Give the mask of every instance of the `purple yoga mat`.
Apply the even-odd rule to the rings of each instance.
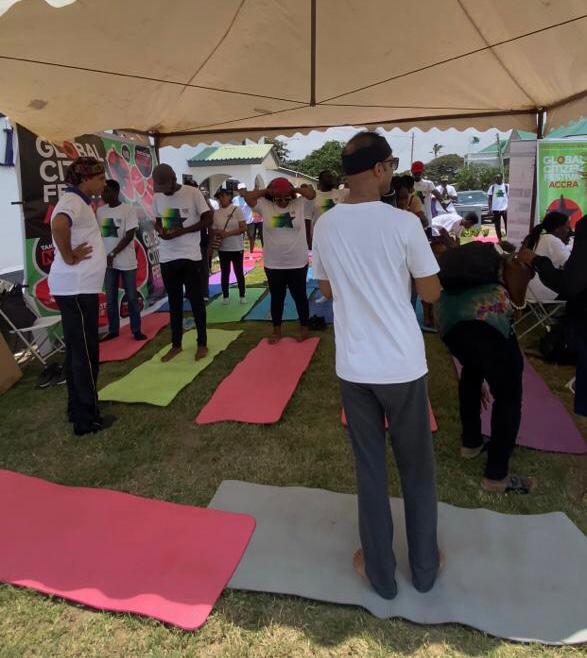
[[[221,284],[221,276],[220,272],[216,272],[210,276],[209,281],[210,284]],[[244,273],[245,275],[253,269],[254,269],[255,265],[254,263],[245,263],[243,267]],[[236,283],[236,278],[231,267],[230,277],[229,280],[229,284],[233,284]]]
[[[522,419],[517,441],[517,445],[544,451],[575,454],[587,454],[587,444],[560,399],[552,393],[542,378],[528,360],[524,358]],[[482,431],[489,436],[491,429],[491,406],[486,410],[482,410]],[[454,364],[458,375],[460,375],[461,366],[457,359],[453,358]]]

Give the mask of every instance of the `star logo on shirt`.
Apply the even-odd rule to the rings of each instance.
[[[103,218],[101,225],[101,234],[103,238],[114,237],[118,238],[118,233],[119,229],[115,222],[113,218]]]
[[[501,198],[505,197],[505,194],[503,190],[502,189],[498,189],[495,194],[496,197]]]

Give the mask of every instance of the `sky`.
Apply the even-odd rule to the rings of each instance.
[[[469,152],[474,152],[496,142],[496,130],[481,132],[474,129],[468,129],[464,131],[458,131],[454,129],[444,130],[432,129],[425,132],[419,129],[408,132],[397,129],[389,131],[379,130],[380,133],[386,136],[395,156],[400,158],[399,171],[408,169],[410,165],[411,136],[414,132],[414,160],[420,160],[426,163],[434,158],[431,147],[436,143],[443,145],[440,155],[455,153],[462,156]],[[307,135],[298,134],[292,137],[283,137],[279,138],[289,147],[291,159],[297,160],[301,159],[330,140],[346,141],[360,129],[351,127],[330,128],[324,132],[314,131]],[[472,139],[475,135],[480,141],[476,144],[472,144]],[[509,133],[499,132],[501,138],[506,137]]]

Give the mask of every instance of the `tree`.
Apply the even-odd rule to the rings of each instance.
[[[489,167],[477,164],[471,164],[460,169],[455,178],[455,183],[458,190],[472,190],[476,189],[487,190],[494,181],[496,175],[501,172],[500,167]],[[506,180],[508,172],[506,170]]]
[[[434,157],[434,158],[438,158],[440,151],[444,148],[442,144],[435,143],[432,148],[431,153],[433,153]]]
[[[345,145],[344,142],[330,140],[318,149],[313,151],[302,160],[288,163],[288,166],[308,175],[314,177],[318,177],[319,173],[324,170],[328,170],[336,173],[339,177],[342,176],[342,151]]]
[[[453,183],[459,170],[463,167],[464,159],[460,156],[456,154],[449,154],[438,157],[426,164],[425,173],[425,177],[437,183],[444,177],[448,178],[450,183]]]
[[[285,143],[280,140],[276,138],[266,138],[264,143],[272,145],[276,156],[278,160],[278,164],[286,164],[289,160],[290,152]]]

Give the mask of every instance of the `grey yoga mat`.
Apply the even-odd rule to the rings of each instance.
[[[428,594],[420,594],[412,587],[408,565],[402,500],[391,499],[395,530],[394,550],[399,564],[396,576],[399,592],[394,600],[386,602],[354,573],[351,556],[359,545],[356,496],[300,487],[284,488],[224,480],[210,503],[212,508],[253,515],[257,522],[256,531],[238,568],[229,584],[230,588],[294,595],[316,600],[361,606],[380,618],[401,617],[420,624],[461,623],[499,637],[520,641],[534,641],[546,644],[573,644],[587,641],[587,539],[565,514],[558,512],[536,515],[506,515],[483,509],[464,509],[439,503],[439,543],[447,564],[433,588]]]

